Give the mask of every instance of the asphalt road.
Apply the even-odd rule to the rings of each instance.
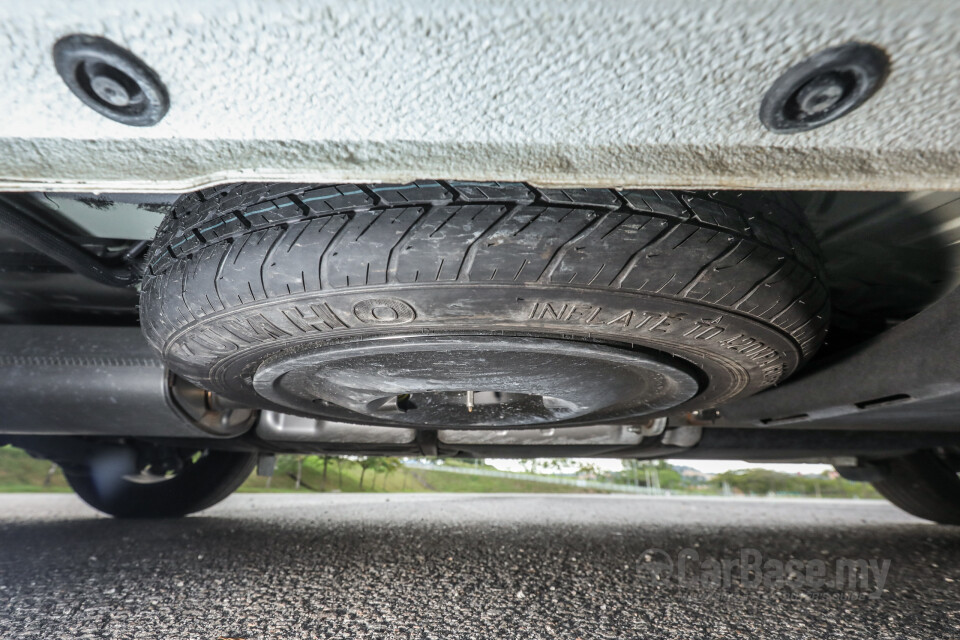
[[[177,521],[117,521],[96,515],[71,495],[0,495],[0,638],[166,638],[607,638],[960,638],[960,527],[937,527],[912,518],[883,503],[519,495],[339,495],[241,494],[200,515]],[[739,572],[736,562],[758,570]]]

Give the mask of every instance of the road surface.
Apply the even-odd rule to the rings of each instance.
[[[602,496],[409,494],[239,494],[202,514],[178,521],[117,521],[96,515],[71,495],[0,494],[0,639],[104,638],[544,638],[948,638],[960,636],[960,528],[929,525],[880,502],[669,498]]]

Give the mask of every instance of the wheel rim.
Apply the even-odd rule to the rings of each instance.
[[[501,337],[472,335],[387,338],[281,353],[260,366],[253,377],[254,387],[262,397],[293,412],[321,417],[430,428],[498,429],[536,425],[561,426],[565,422],[590,420],[604,421],[631,418],[666,410],[692,398],[700,387],[690,366],[663,354],[599,344],[545,338]]]

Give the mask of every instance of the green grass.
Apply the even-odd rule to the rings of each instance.
[[[53,473],[47,477],[52,465],[49,461],[34,459],[22,450],[9,446],[2,446],[0,450],[0,492],[47,491],[70,491],[60,468],[55,468]]]
[[[356,492],[361,490],[359,482],[362,470],[358,462],[342,459],[339,469],[335,459],[329,459],[326,476],[324,480],[322,458],[315,456],[306,456],[304,460],[301,482],[301,489],[305,491],[333,491]],[[264,492],[269,491],[291,491],[295,488],[296,456],[278,456],[277,467],[273,476],[269,478],[253,475],[241,486],[240,491]],[[364,489],[370,492],[375,475],[371,469],[363,477]],[[376,475],[378,490],[382,481],[382,476]],[[388,486],[393,487],[396,483],[390,482]]]
[[[593,491],[568,485],[560,485],[532,480],[476,476],[471,476],[440,471],[417,469],[410,471],[435,490],[445,492],[467,492],[544,493],[589,493]]]
[[[376,473],[370,468],[364,475],[360,463],[350,460],[342,460],[339,470],[335,459],[329,459],[325,480],[323,474],[323,458],[315,456],[307,456],[304,460],[301,490],[307,491],[378,492],[510,492],[583,493],[588,491],[576,487],[550,484],[531,480],[473,476],[430,470],[401,468],[388,474]],[[274,476],[267,485],[267,478],[253,475],[242,486],[240,491],[256,492],[293,490],[295,485],[296,456],[280,456]],[[363,474],[363,488],[359,486]],[[453,465],[468,467],[473,465]]]
[[[0,493],[71,493],[72,491],[69,487],[61,486],[50,486],[46,487],[42,486],[23,484],[9,484],[7,485],[0,485]]]

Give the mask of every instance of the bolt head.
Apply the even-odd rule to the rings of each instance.
[[[800,88],[796,95],[796,102],[800,111],[809,116],[815,116],[828,111],[834,107],[844,98],[848,91],[848,84],[839,73],[827,73],[813,79]]]
[[[90,81],[91,88],[98,98],[111,105],[117,107],[124,107],[129,105],[131,101],[131,97],[125,87],[119,82],[114,79],[104,75],[94,76]]]

